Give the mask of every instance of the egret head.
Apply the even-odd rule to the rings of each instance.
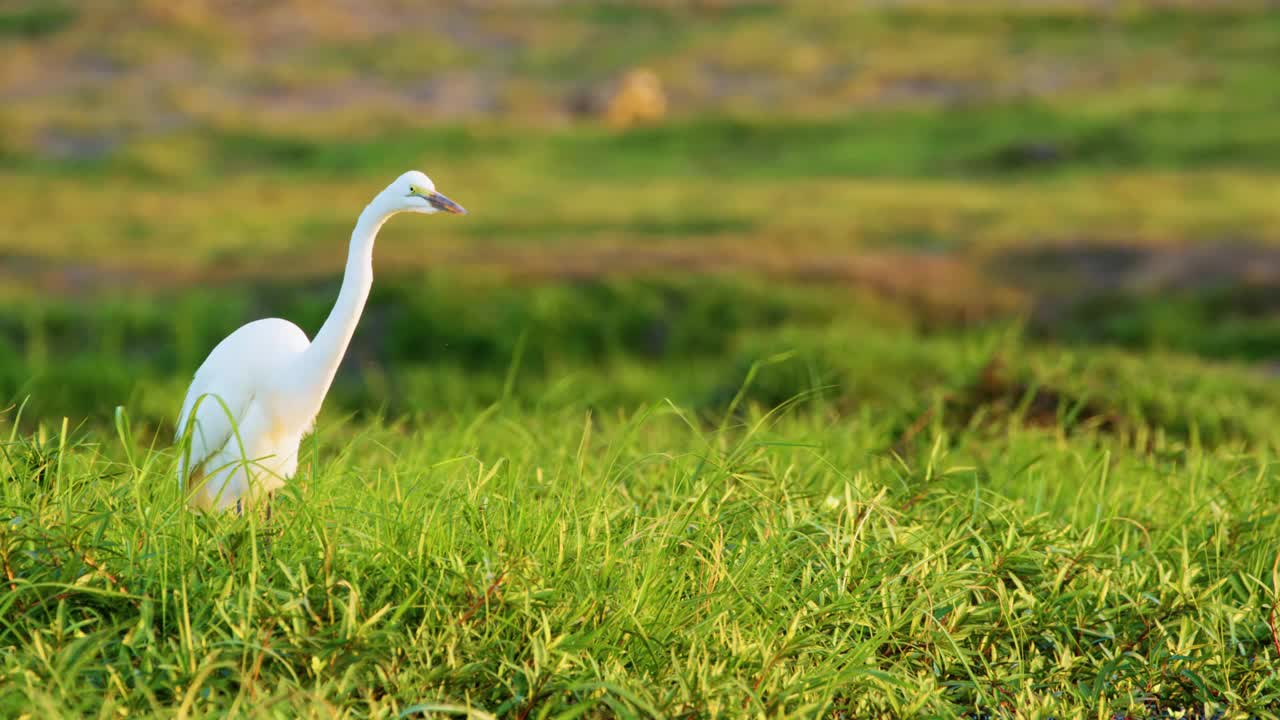
[[[433,182],[427,175],[419,171],[414,170],[405,173],[398,178],[382,193],[392,212],[411,212],[423,214],[433,214],[441,211],[453,214],[467,214],[466,210],[456,203],[436,190]]]

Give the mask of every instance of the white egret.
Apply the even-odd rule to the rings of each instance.
[[[275,318],[258,320],[240,327],[216,346],[196,372],[185,398],[177,425],[179,448],[186,434],[191,433],[189,453],[185,451],[178,467],[179,481],[185,484],[191,506],[207,510],[242,509],[243,504],[273,492],[296,473],[300,441],[311,429],[360,318],[372,284],[372,253],[378,229],[392,216],[401,212],[466,214],[463,208],[435,190],[432,180],[419,171],[410,171],[400,176],[370,202],[359,217],[352,234],[344,279],[335,305],[312,342],[295,323]]]

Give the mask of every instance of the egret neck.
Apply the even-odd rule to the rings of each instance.
[[[332,310],[308,348],[302,355],[293,378],[305,396],[322,400],[327,393],[350,342],[368,297],[373,282],[372,255],[376,237],[381,227],[395,212],[380,193],[362,212],[352,233],[345,273],[338,297]]]

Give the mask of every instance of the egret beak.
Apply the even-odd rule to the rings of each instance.
[[[425,198],[431,206],[438,210],[447,212],[453,214],[463,215],[468,214],[466,210],[455,202],[442,194],[437,192],[433,192]]]

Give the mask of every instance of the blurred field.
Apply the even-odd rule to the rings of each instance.
[[[0,409],[0,715],[82,715],[680,717],[1278,717],[1277,551],[1280,316],[1280,12],[1269,2],[514,2],[0,2]],[[182,391],[209,348],[238,325],[261,316],[288,317],[313,334],[332,304],[353,219],[375,191],[412,166],[472,211],[466,218],[396,218],[379,235],[374,293],[299,475],[269,528],[257,518],[198,518],[181,509],[168,444]],[[626,124],[616,93],[638,69],[659,79],[665,101],[652,119]]]
[[[0,186],[9,209],[8,252],[55,262],[88,256],[120,266],[208,272],[229,262],[252,267],[246,246],[322,272],[321,248],[342,244],[353,208],[410,162],[424,166],[480,210],[471,224],[392,231],[401,266],[429,264],[437,249],[486,245],[711,245],[738,258],[783,248],[830,254],[886,245],[965,251],[1045,241],[1184,242],[1221,238],[1274,243],[1280,227],[1272,175],[1280,157],[1273,65],[1280,48],[1280,18],[1262,3],[1223,3],[1199,10],[1138,3],[1090,4],[919,3],[881,10],[853,3],[836,12],[826,3],[579,3],[415,6],[411,4],[278,3],[268,10],[230,3],[101,3],[79,7],[20,3],[6,13]],[[658,127],[622,132],[604,129],[591,113],[629,67],[652,67],[669,94],[669,119]],[[57,226],[41,220],[49,210],[66,215]]]
[[[1266,3],[909,3],[888,7],[794,3],[441,4],[429,10],[412,3],[287,3],[261,8],[235,3],[10,3],[0,20],[6,62],[0,77],[0,194],[4,199],[2,295],[15,301],[1,318],[12,341],[6,393],[14,399],[44,385],[65,386],[67,369],[24,362],[45,335],[79,347],[129,347],[163,378],[182,374],[230,327],[293,302],[288,291],[263,301],[265,288],[333,282],[354,216],[373,191],[408,166],[421,166],[475,212],[465,222],[391,223],[378,242],[379,282],[396,298],[456,270],[534,285],[706,273],[790,279],[903,306],[914,321],[937,325],[1025,315],[1037,336],[1182,350],[1217,358],[1267,362],[1277,354],[1280,271],[1280,146],[1274,61],[1280,51],[1280,18]],[[600,113],[625,69],[650,67],[666,88],[668,116],[654,125],[610,129]],[[447,350],[370,329],[364,348],[392,375]],[[210,301],[210,325],[138,308],[158,297],[190,308]],[[55,415],[106,411],[76,390],[42,410]],[[106,396],[125,396],[134,385],[137,358],[128,358]],[[480,104],[439,89],[460,84],[493,97]],[[317,292],[307,328],[323,317],[327,287]],[[185,336],[192,350],[178,359],[173,338]]]

